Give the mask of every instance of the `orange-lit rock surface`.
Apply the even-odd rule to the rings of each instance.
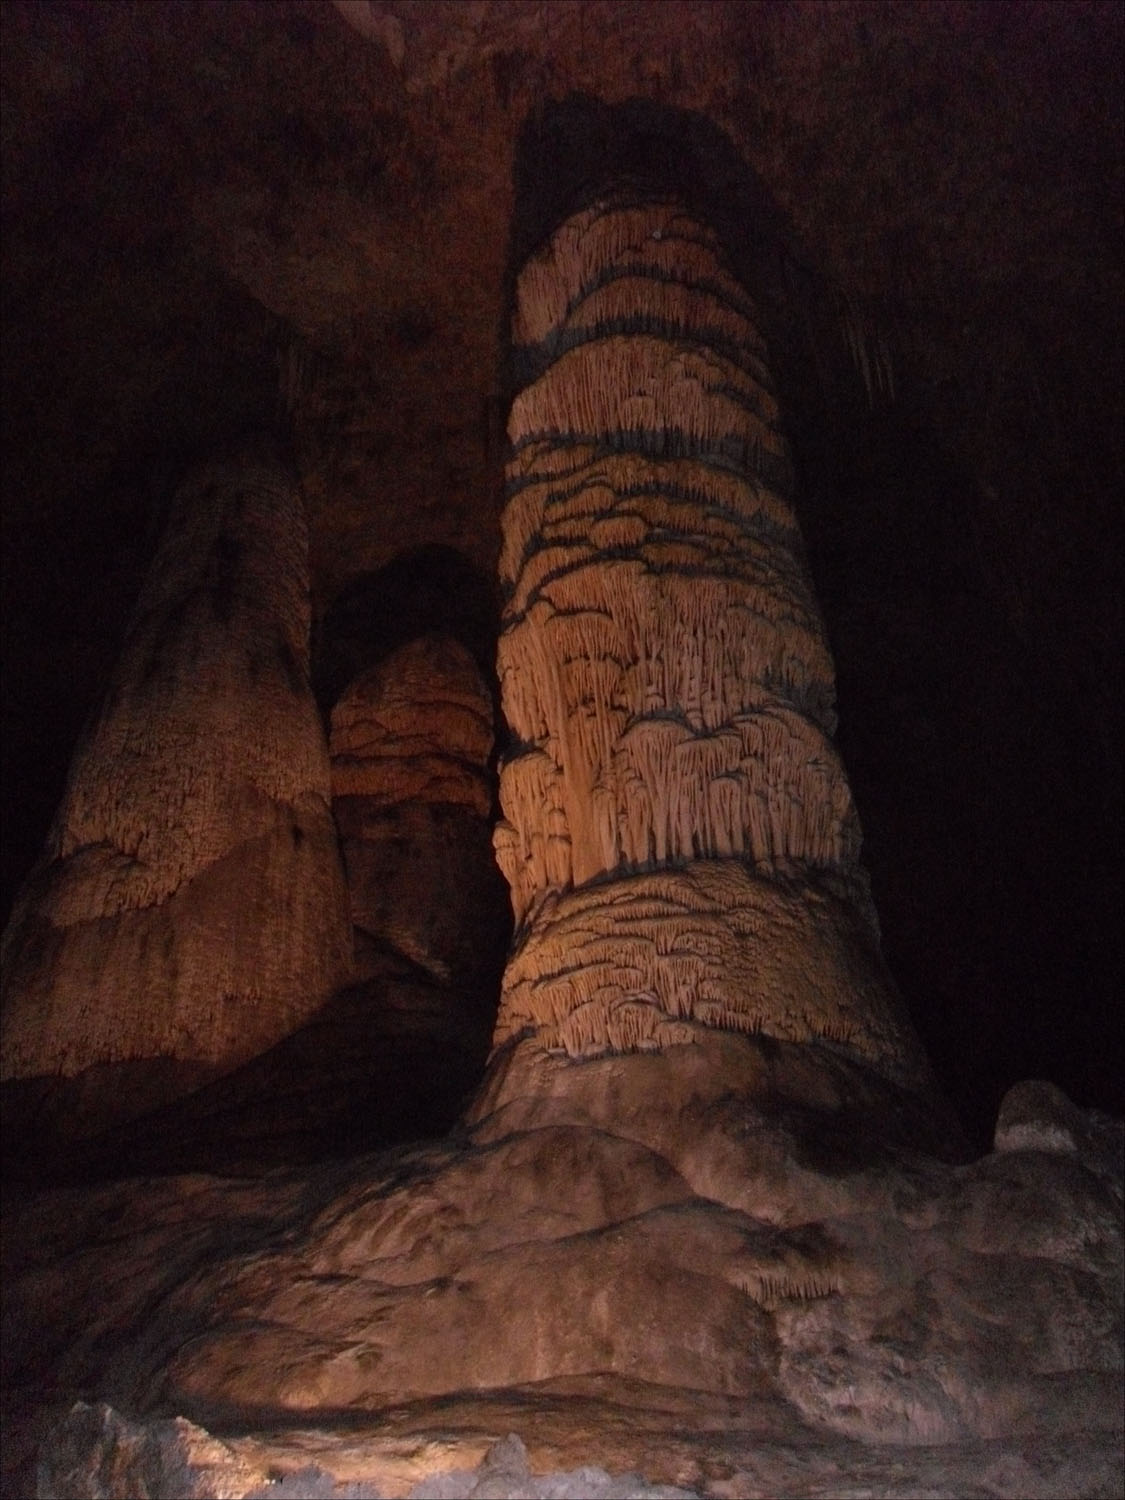
[[[502,765],[497,857],[511,885],[518,932],[504,982],[496,1044],[530,1034],[539,1048],[574,1058],[692,1044],[701,1026],[839,1046],[905,1086],[927,1087],[920,1051],[879,956],[851,792],[831,737],[835,724],[833,666],[803,561],[786,441],[752,301],[730,272],[717,236],[671,200],[623,188],[571,216],[522,269],[516,286],[513,341],[523,367],[538,372],[513,401],[500,572],[506,595],[499,650],[502,702],[515,744]]]
[[[862,1118],[834,1112],[831,1081],[822,1069],[815,1107],[782,1097],[803,1072],[802,1047],[762,1049],[759,1064],[780,1086],[769,1115],[731,1100],[711,1047],[749,1044],[717,1033],[674,1068],[667,1053],[585,1063],[587,1123],[478,1131],[453,1141],[256,1179],[158,1178],[38,1194],[5,1234],[4,1371],[10,1413],[53,1399],[32,1431],[10,1418],[9,1463],[34,1445],[57,1493],[126,1493],[124,1474],[179,1475],[164,1492],[244,1496],[287,1477],[293,1494],[332,1493],[330,1482],[368,1486],[349,1493],[405,1497],[459,1470],[440,1494],[471,1494],[487,1449],[513,1431],[527,1446],[530,1475],[594,1465],[715,1497],[795,1495],[1113,1496],[1120,1488],[1122,1354],[1121,1126],[1054,1098],[1036,1105],[1045,1141],[1064,1118],[1071,1144],[998,1149],[956,1166],[863,1132]],[[526,1471],[479,1495],[534,1494]],[[62,1488],[64,1473],[102,1474],[103,1490]],[[78,1393],[122,1414],[66,1409]]]
[[[814,624],[792,652],[752,623],[742,649],[720,630],[684,635],[693,575],[677,556],[663,633],[645,656],[670,663],[649,701],[629,702],[635,659],[616,650],[548,650],[530,636],[527,611],[509,610],[500,667],[517,739],[504,776],[536,733],[560,794],[553,799],[504,784],[507,848],[553,814],[564,873],[537,864],[504,982],[494,1053],[479,1093],[449,1138],[331,1164],[242,1178],[168,1177],[40,1193],[24,1205],[8,1254],[5,1345],[10,1385],[34,1409],[36,1391],[94,1394],[104,1404],[38,1417],[42,1473],[69,1484],[173,1469],[218,1492],[250,1496],[267,1480],[330,1491],[337,1479],[381,1494],[534,1493],[535,1477],[582,1463],[707,1495],[819,1492],[866,1482],[897,1496],[983,1468],[995,1493],[1111,1492],[1120,1430],[1122,1271],[1120,1125],[1029,1085],[1002,1110],[993,1151],[974,1160],[940,1107],[880,967],[853,836],[833,836],[833,809],[848,808],[844,775],[826,749],[819,778],[786,737],[753,739],[736,765],[743,790],[708,821],[699,813],[700,762],[692,757],[625,781],[615,820],[592,813],[616,743],[634,721],[722,734],[730,708],[771,701],[824,737],[831,712],[831,666]],[[351,785],[378,799],[377,751],[403,745],[398,689],[435,648],[428,642],[371,677],[337,715],[336,748]],[[703,620],[716,574],[769,619],[774,569],[799,582],[793,526],[767,537],[779,556],[750,588],[741,534],[720,569],[697,568]],[[675,843],[693,824],[669,819],[668,847],[621,855],[631,793],[646,797],[647,827],[661,821],[660,799],[692,807],[703,847]],[[617,539],[571,570],[595,582],[668,535],[644,527],[622,541],[614,502],[607,525]],[[783,850],[743,810],[785,782],[790,755],[796,787]],[[619,630],[650,625],[623,570],[588,612]],[[712,635],[742,655],[742,673],[698,670]],[[705,503],[685,542],[706,554]],[[418,713],[415,744],[431,762],[435,741]],[[1068,1461],[1059,1445],[1080,1426],[1086,1447]],[[590,595],[574,590],[561,616],[581,618]],[[421,784],[392,769],[390,801]],[[506,1470],[493,1443],[515,1433]],[[742,448],[723,469],[739,479]],[[568,571],[545,568],[544,590]]]
[[[330,739],[333,806],[347,878],[352,922],[356,932],[356,976],[366,978],[381,951],[395,948],[440,980],[475,974],[494,942],[498,882],[490,879],[488,847],[494,778],[489,766],[494,737],[492,695],[468,652],[449,637],[427,636],[411,642],[354,680],[333,708]]]
[[[198,467],[176,493],[167,528],[136,609],[111,687],[77,754],[46,850],[4,939],[3,1075],[8,1082],[149,1062],[199,1071],[225,1071],[270,1046],[305,1020],[347,975],[351,956],[344,883],[330,811],[328,750],[309,684],[307,534],[302,499],[294,476],[274,460],[251,451]],[[139,1104],[126,1085],[106,1096],[107,1115],[140,1113]]]
[[[287,428],[310,512],[316,686],[324,714],[379,651],[467,620],[461,579],[522,571],[539,536],[554,560],[633,569],[607,620],[660,551],[669,578],[699,564],[712,584],[651,597],[702,656],[699,684],[653,659],[650,680],[687,722],[620,736],[595,804],[571,794],[559,820],[546,745],[516,799],[530,809],[541,785],[551,848],[508,865],[526,909],[489,1081],[450,1138],[356,1159],[369,1144],[433,1132],[436,1115],[402,1105],[441,1081],[447,1122],[462,1091],[430,1042],[452,1014],[431,910],[394,922],[379,964],[265,1053],[117,1134],[97,1158],[69,1152],[70,1187],[17,1187],[4,1202],[4,1494],[76,1493],[477,1495],[604,1493],[587,1465],[704,1495],[1121,1495],[1121,1130],[1037,1083],[1009,1095],[985,1150],[1003,1088],[1018,1077],[1056,1076],[1082,1105],[1117,1095],[1120,863],[1107,832],[1120,809],[1120,344],[1121,6],[1107,3],[747,6],[740,0],[357,0],[54,6],[4,0],[3,23],[4,541],[5,888],[18,884],[43,836],[81,720],[102,693],[182,459],[249,425]],[[650,273],[676,245],[645,244],[643,317],[631,274],[588,289],[565,277],[509,346],[514,278],[605,172],[654,165],[722,240],[753,308],[711,267],[709,288]],[[792,558],[789,476],[771,445],[767,382],[747,326],[768,336],[809,557],[840,678],[840,744],[860,809],[888,958],[947,1087],[976,1121],[975,1159],[937,1117],[881,978],[816,656],[817,626]],[[684,510],[662,487],[684,455],[529,444],[528,511],[501,538],[503,418],[515,391],[533,422],[555,422],[578,390],[583,422],[647,421],[671,395],[692,443],[720,441],[764,482],[753,496],[721,466]],[[608,498],[642,480],[624,528],[571,496],[553,533],[539,504],[571,466]],[[731,648],[727,606],[748,612],[771,683],[708,667]],[[616,671],[601,624],[562,641],[595,686]],[[715,358],[662,359],[668,331],[699,318]],[[629,962],[587,1011],[573,1004],[570,953],[588,994],[608,953]],[[588,344],[615,346],[620,389],[595,389]],[[576,713],[572,773],[598,739]],[[722,718],[732,676],[747,690],[738,725]],[[139,1097],[143,1077],[114,1070],[109,1092]],[[488,629],[460,632],[484,668]],[[790,768],[765,786],[744,763]],[[564,613],[584,590],[559,577]]]
[[[1005,1086],[1028,1073],[1055,1076],[1077,1097],[1117,1107],[1121,1061],[1102,1044],[1119,1011],[1121,874],[1101,830],[1120,819],[1121,706],[1118,499],[1121,489],[1121,7],[1108,0],[990,6],[946,0],[874,8],[864,0],[750,6],[739,0],[394,0],[54,5],[4,0],[0,54],[4,90],[3,592],[5,828],[0,873],[9,903],[42,845],[81,725],[104,693],[177,466],[248,422],[288,421],[310,516],[314,609],[318,619],[354,580],[421,546],[448,546],[491,577],[499,550],[510,282],[589,173],[646,151],[721,216],[763,319],[801,479],[800,519],[838,670],[845,753],[891,966],[943,1081],[984,1132]],[[613,310],[629,288],[608,286],[579,315]],[[1082,1001],[1059,1003],[1081,972]]]

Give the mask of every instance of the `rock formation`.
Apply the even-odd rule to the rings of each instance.
[[[350,957],[345,890],[330,812],[328,751],[309,685],[307,537],[302,499],[294,477],[271,456],[249,450],[196,469],[176,493],[167,528],[135,610],[111,687],[77,754],[44,857],[22,896],[6,937],[2,1054],[5,1081],[98,1074],[106,1080],[98,1110],[103,1121],[133,1113],[208,1076],[231,1069],[293,1031],[347,975]],[[136,1091],[113,1082],[112,1066],[130,1065]],[[136,1064],[163,1066],[160,1083],[151,1068],[142,1077]]]
[[[1003,1105],[992,1151],[972,1162],[931,1098],[924,1064],[879,964],[847,784],[831,746],[831,667],[800,566],[780,441],[750,402],[763,377],[749,332],[730,340],[700,314],[718,288],[749,330],[749,304],[724,275],[713,239],[673,204],[617,198],[571,220],[524,277],[519,317],[541,371],[513,408],[513,498],[504,540],[508,606],[501,658],[504,697],[518,741],[504,769],[499,843],[519,920],[489,1074],[450,1139],[256,1179],[183,1177],[43,1191],[27,1199],[5,1239],[4,1370],[21,1453],[39,1447],[41,1493],[157,1485],[200,1493],[478,1494],[641,1493],[662,1485],[699,1495],[972,1493],[1111,1496],[1120,1490],[1123,1258],[1121,1128],[1042,1085],[1023,1085]],[[468,685],[455,657],[424,641],[364,679],[339,707],[334,733],[340,800],[371,799],[346,836],[358,839],[382,796],[479,795],[475,779],[448,775],[448,744],[482,745],[478,712],[450,717],[451,679]],[[636,278],[647,247],[694,312],[673,326],[641,310],[564,349],[590,293]],[[441,705],[442,746],[400,708],[422,684]],[[570,416],[560,370],[574,354],[588,361]],[[368,917],[362,861],[353,866],[354,911]],[[43,1393],[82,1401],[66,1414],[44,1410]]]
[[[495,888],[480,872],[488,870],[488,831],[493,799],[490,759],[493,745],[493,706],[490,692],[468,651],[447,637],[429,636],[410,642],[354,681],[333,709],[330,742],[334,817],[339,831],[356,937],[356,977],[365,978],[373,964],[372,949],[395,948],[441,980],[478,972],[483,952],[494,949],[486,937],[496,929]]]
[[[386,1496],[537,1494],[528,1475],[476,1491],[468,1475],[498,1436],[514,1431],[528,1445],[532,1475],[592,1463],[711,1496],[1112,1496],[1121,1492],[1122,1271],[1122,1125],[1077,1109],[1054,1091],[1035,1090],[1040,1143],[1012,1145],[1004,1120],[1028,1115],[1026,1097],[1004,1106],[995,1150],[959,1167],[866,1142],[844,1123],[832,1130],[823,1111],[730,1115],[724,1144],[720,1100],[702,1058],[683,1097],[662,1099],[668,1128],[665,1152],[639,1146],[611,1095],[623,1064],[659,1091],[665,1055],[592,1061],[604,1114],[593,1127],[514,1131],[249,1181],[187,1177],[40,1193],[6,1230],[3,1359],[7,1402],[94,1399],[116,1409],[59,1406],[40,1422],[41,1494],[133,1493],[131,1476],[164,1474],[162,1493],[247,1496],[280,1479],[296,1494],[334,1493],[330,1481]],[[727,1161],[701,1194],[687,1182],[704,1150]],[[29,1440],[9,1419],[10,1462]]]
[[[506,974],[496,1043],[533,1031],[538,1047],[580,1058],[692,1042],[703,1027],[833,1044],[904,1087],[922,1087],[926,1067],[879,958],[850,787],[831,738],[835,726],[833,667],[806,572],[791,496],[790,465],[752,301],[727,269],[717,238],[674,202],[621,191],[575,214],[525,266],[517,285],[513,335],[518,365],[532,376],[513,402],[501,570],[506,599],[499,654],[503,707],[517,745],[502,767],[497,857],[511,886],[518,941]]]

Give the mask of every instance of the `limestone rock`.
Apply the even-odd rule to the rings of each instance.
[[[65,1495],[88,1500],[143,1500],[152,1495],[174,1494],[188,1500],[237,1500],[266,1475],[242,1461],[232,1449],[199,1427],[180,1418],[149,1424],[134,1424],[105,1404],[94,1406],[79,1402],[71,1409],[38,1462],[36,1494],[43,1496]]]
[[[831,1073],[808,1062],[809,1043],[765,1046],[758,1062],[779,1084],[770,1110],[753,1087],[732,1099],[707,1047],[763,1047],[715,1032],[697,1046],[575,1063],[542,1057],[523,1121],[513,1108],[451,1142],[246,1182],[190,1177],[40,1193],[18,1204],[5,1233],[4,1375],[8,1401],[29,1392],[94,1392],[129,1420],[223,1423],[223,1444],[251,1471],[282,1477],[305,1470],[399,1496],[452,1472],[475,1471],[495,1438],[514,1431],[527,1446],[531,1478],[591,1465],[709,1494],[828,1494],[1111,1495],[1120,1487],[1124,1245],[1121,1188],[1083,1153],[1011,1151],[944,1163],[885,1133],[864,1136],[843,1097],[866,1073],[839,1056],[835,1097],[801,1102],[809,1081]],[[105,1418],[82,1417],[84,1441],[102,1453]]]
[[[474,976],[503,937],[502,894],[489,857],[489,820],[493,803],[493,705],[489,690],[468,651],[450,638],[431,636],[414,640],[356,678],[333,709],[330,742],[334,815],[339,829],[356,940],[357,979],[377,971],[386,947],[404,954],[440,981]]]
[[[907,1087],[926,1070],[923,1057],[886,1002],[889,986],[873,935],[853,907],[825,884],[762,879],[735,860],[714,860],[592,885],[546,899],[509,962],[495,1040],[498,1046],[531,1028],[542,1046],[577,1058],[694,1043],[702,1027],[791,1041],[822,1040],[855,1052],[874,1068]]]
[[[496,1044],[530,1030],[540,1047],[577,1057],[690,1043],[701,1025],[792,1039],[830,1039],[890,1079],[928,1089],[928,1069],[879,956],[850,785],[830,737],[835,727],[833,666],[807,574],[791,494],[791,468],[753,303],[728,269],[717,236],[671,200],[623,187],[571,216],[519,274],[512,334],[526,382],[513,403],[500,573],[506,596],[499,651],[502,703],[514,742],[502,765],[496,857],[511,887],[518,934],[504,983]]]
[[[357,679],[337,703],[332,714],[331,748],[333,797],[362,796],[379,808],[403,802],[441,803],[466,806],[487,818],[493,805],[487,769],[493,743],[492,706],[489,691],[469,653],[453,639],[429,635],[409,643]]]
[[[999,1152],[1024,1150],[1069,1153],[1081,1152],[1094,1162],[1099,1162],[1112,1179],[1122,1175],[1123,1138],[1121,1122],[1093,1111],[1079,1111],[1058,1087],[1044,1080],[1031,1080],[1013,1086],[1003,1097],[994,1135],[994,1149]]]
[[[33,1117],[36,1139],[11,1152],[9,1171],[34,1178],[45,1123],[65,1137],[68,1113],[81,1117],[84,1138],[50,1154],[46,1165],[53,1180],[72,1181],[98,1173],[195,1170],[250,1171],[372,1149],[450,1129],[483,1071],[493,1025],[500,966],[510,926],[506,893],[490,851],[492,701],[470,654],[450,639],[429,636],[412,642],[358,678],[335,707],[332,734],[333,810],[344,858],[356,958],[344,982],[285,1035],[235,1065],[169,1073],[151,1061],[132,1064],[127,1086],[121,1072],[90,1069],[71,1085],[37,1079],[23,1086],[23,1117]],[[106,1107],[98,1113],[85,1097],[95,1084],[127,1093],[136,1118],[121,1123]]]
[[[308,681],[309,619],[306,522],[296,480],[269,455],[249,450],[199,468],[178,490],[164,537],[137,606],[108,695],[78,751],[43,860],[25,889],[4,942],[3,1077],[12,1081],[106,1069],[102,1115],[135,1112],[127,1088],[116,1088],[112,1067],[143,1061],[167,1064],[168,1089],[181,1091],[183,1070],[224,1071],[261,1051],[298,1026],[347,974],[350,957],[346,896],[330,812],[327,749]]]

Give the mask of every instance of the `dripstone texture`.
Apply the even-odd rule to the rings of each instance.
[[[1123,1254],[1121,1125],[1070,1107],[1087,1148],[1002,1150],[958,1166],[865,1137],[828,1103],[761,1114],[732,1106],[715,1057],[696,1047],[691,1070],[668,1068],[668,1053],[584,1063],[589,1124],[480,1132],[450,1143],[249,1181],[184,1177],[38,1194],[5,1235],[4,1374],[10,1413],[92,1391],[116,1409],[42,1413],[36,1443],[47,1476],[193,1469],[205,1494],[254,1495],[267,1477],[369,1484],[376,1495],[403,1496],[452,1472],[452,1493],[472,1493],[473,1471],[497,1437],[514,1431],[527,1446],[532,1476],[592,1464],[712,1496],[836,1495],[1111,1496],[1120,1492]],[[526,1472],[481,1495],[533,1493]],[[665,1133],[642,1144],[644,1097]],[[219,1444],[188,1424],[222,1432]]]
[[[527,788],[507,836],[521,925],[493,1069],[451,1139],[358,1158],[354,1130],[311,1167],[287,1129],[306,1102],[348,1128],[383,1110],[404,1130],[402,1052],[387,1046],[389,1014],[415,1039],[426,1004],[446,1005],[431,922],[419,912],[409,955],[389,942],[381,994],[354,985],[270,1050],[191,1096],[216,1126],[206,1158],[168,1153],[169,1112],[145,1120],[110,1169],[133,1179],[12,1193],[3,1233],[4,1493],[43,1494],[593,1494],[625,1472],[704,1496],[1121,1495],[1122,1181],[1120,1127],[1035,1082],[998,1101],[1007,1083],[1046,1069],[1081,1102],[1116,1097],[1118,869],[1104,832],[1120,805],[1119,599],[1112,546],[1120,486],[1120,7],[1084,0],[1065,7],[677,4],[630,0],[287,0],[275,5],[44,6],[4,4],[5,537],[6,707],[21,728],[12,762],[21,839],[4,838],[6,890],[41,839],[78,721],[103,688],[171,452],[210,451],[229,429],[288,418],[313,525],[313,592],[321,628],[356,581],[438,545],[489,574],[498,552],[509,279],[605,165],[649,160],[724,237],[763,316],[648,274],[641,325],[627,275],[519,337],[515,384],[547,423],[583,382],[584,316],[630,346],[650,385],[630,394],[646,423],[669,387],[684,397],[676,430],[707,442],[713,403],[788,537],[788,478],[745,404],[769,394],[743,325],[767,332],[801,473],[801,518],[840,673],[844,746],[892,963],[945,1078],[982,1131],[975,1160],[937,1116],[880,979],[849,809],[823,744],[825,701],[781,713],[777,680],[743,704],[770,732],[736,744],[689,681],[661,690],[690,733],[646,727],[585,794],[581,758],[530,739],[568,780],[566,838],[523,863],[513,838],[536,837]],[[715,467],[688,533],[639,496],[640,527],[588,537],[581,495],[559,556],[590,542],[591,572],[634,567],[626,588],[603,602],[610,625],[669,529],[669,574],[689,556],[717,575],[717,491],[731,462]],[[675,472],[677,451],[582,453],[547,433],[524,454],[550,490],[570,460],[610,476]],[[736,484],[734,615],[757,557],[769,583],[752,639],[765,655],[789,543],[753,550]],[[566,950],[629,956],[616,987],[575,1008]],[[747,772],[760,756],[782,767],[824,762],[822,826],[801,831],[809,782]],[[388,648],[431,626],[409,589],[394,596]],[[688,327],[714,327],[713,360],[663,361]],[[576,642],[593,687],[617,668],[594,630]],[[574,430],[627,429],[613,391]],[[324,706],[373,658],[360,640],[333,684]],[[726,631],[713,583],[699,593],[707,637]],[[231,1148],[231,1103],[259,1138],[247,1156]],[[677,595],[654,594],[680,632]]]
[[[729,270],[717,237],[673,202],[622,189],[570,217],[520,273],[513,330],[517,366],[531,376],[513,403],[500,576],[507,595],[498,656],[503,705],[516,745],[503,764],[496,855],[512,887],[518,941],[505,976],[496,1043],[532,1032],[539,1047],[575,1058],[687,1044],[706,1026],[794,1041],[828,1040],[903,1085],[923,1087],[927,1068],[880,957],[850,787],[831,738],[835,726],[833,670],[791,502],[792,469],[752,302]]]
[[[340,835],[356,943],[357,978],[367,978],[388,946],[404,954],[439,980],[472,977],[480,970],[482,953],[494,951],[499,881],[490,880],[489,833],[494,781],[489,765],[494,742],[492,697],[469,653],[452,639],[430,636],[409,643],[353,682],[333,708],[330,741],[334,816]]]
[[[744,740],[732,796],[688,850],[662,804],[705,799],[696,749],[646,782],[641,761],[617,800],[598,800],[632,724],[669,725],[689,748],[770,701],[821,748],[831,709],[828,655],[811,625],[802,651],[770,650],[773,569],[794,568],[793,526],[760,579],[741,659],[750,679],[695,670],[719,629],[684,634],[692,575],[683,554],[707,558],[712,500],[693,499],[683,537],[618,514],[668,503],[643,487],[623,499],[609,488],[606,545],[589,515],[565,544],[524,539],[522,572],[552,545],[564,556],[543,570],[538,638],[527,607],[509,612],[501,658],[503,690],[520,737],[505,767],[499,842],[509,861],[524,838],[533,880],[514,892],[521,924],[506,976],[494,1055],[477,1096],[448,1140],[256,1179],[170,1177],[34,1195],[6,1240],[5,1360],[11,1401],[35,1412],[39,1393],[95,1395],[103,1405],[38,1416],[42,1485],[187,1469],[207,1494],[255,1495],[265,1477],[329,1494],[337,1483],[392,1495],[566,1493],[595,1475],[602,1489],[671,1485],[704,1495],[876,1493],[1112,1494],[1120,1476],[1123,1256],[1121,1127],[1041,1085],[1023,1085],[1002,1108],[993,1151],[973,1161],[930,1091],[924,1066],[879,974],[854,836],[833,833],[847,784],[828,747],[811,764],[768,735]],[[340,771],[373,791],[371,750],[401,745],[394,669],[364,685],[336,721]],[[599,631],[637,629],[636,586],[662,544],[673,552],[661,653],[598,652]],[[771,792],[792,774],[811,801],[789,807],[789,843],[765,844]],[[673,689],[618,707],[648,657],[665,660]],[[718,576],[745,603],[749,554],[740,531]],[[684,227],[651,201],[633,219],[658,246]],[[419,765],[386,778],[392,794],[433,784],[432,743]],[[560,609],[549,588],[585,570],[562,565],[586,547],[589,576]],[[630,848],[621,831],[660,825],[669,846]],[[688,1005],[644,982],[644,967],[687,985]],[[716,574],[699,566],[700,621],[709,619]],[[532,758],[554,790],[530,796],[521,763]],[[570,633],[587,612],[595,620],[580,654]],[[584,475],[558,505],[590,504]],[[633,1031],[623,999],[659,1024]],[[541,452],[571,452],[554,432]],[[571,1025],[588,1003],[590,1027]]]
[[[100,1068],[108,1081],[92,1118],[71,1120],[72,1130],[133,1113],[209,1073],[230,1070],[294,1030],[347,976],[352,955],[344,883],[331,816],[328,748],[310,688],[307,532],[300,491],[292,474],[267,455],[252,450],[196,469],[176,493],[164,537],[137,605],[112,684],[74,759],[65,795],[40,864],[29,881],[4,939],[3,1079],[75,1078]],[[161,1081],[150,1086],[135,1069],[139,1099],[103,1070],[137,1064],[162,1064]]]

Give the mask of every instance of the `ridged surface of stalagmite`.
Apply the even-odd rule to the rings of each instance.
[[[489,762],[493,746],[493,697],[469,651],[450,638],[432,635],[409,642],[355,680],[333,709],[330,740],[334,815],[340,834],[356,942],[357,977],[364,978],[379,961],[374,951],[393,948],[441,979],[474,974],[496,928],[497,892],[492,882],[473,873],[488,869],[488,821],[493,805],[493,782]]]
[[[465,806],[483,818],[489,815],[492,800],[486,771],[493,741],[491,697],[470,654],[452,639],[428,635],[409,643],[354,681],[333,709],[331,735],[332,788],[334,800],[357,795],[382,808],[417,801]]]
[[[496,856],[510,884],[518,934],[505,982],[496,1041],[533,1030],[542,1046],[580,1056],[689,1042],[697,1025],[838,1043],[901,1083],[925,1067],[880,960],[850,786],[834,745],[834,675],[789,495],[792,473],[752,302],[726,267],[717,238],[675,203],[617,193],[572,216],[527,265],[518,280],[513,340],[528,381],[513,402],[501,576],[507,599],[498,659],[504,711],[516,744],[503,765]]]
[[[330,811],[328,750],[309,684],[307,536],[302,498],[294,478],[263,449],[201,467],[178,489],[163,539],[136,608],[110,691],[77,753],[44,858],[21,897],[5,940],[4,1079],[77,1074],[93,1066],[162,1058],[225,1069],[255,1055],[300,1025],[347,975],[351,952],[345,889]]]

